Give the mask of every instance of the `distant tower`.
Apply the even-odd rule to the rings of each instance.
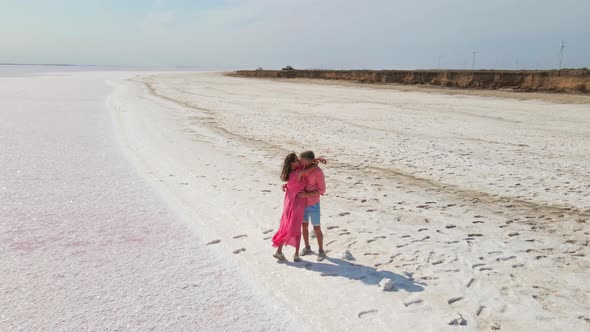
[[[471,52],[473,53],[472,60],[472,69],[473,71],[475,67],[476,51]]]
[[[560,56],[559,69],[561,69],[563,64],[563,58],[565,46],[565,40],[562,40],[562,44],[560,50]]]

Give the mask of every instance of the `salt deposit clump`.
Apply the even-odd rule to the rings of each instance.
[[[461,314],[456,313],[450,317],[449,318],[448,325],[459,326],[463,326],[467,325],[467,321],[465,320]]]
[[[348,261],[356,260],[355,259],[351,252],[347,249],[342,253],[341,258]]]
[[[395,284],[393,280],[387,278],[383,278],[379,283],[379,287],[381,287],[383,291],[391,291],[395,289]]]

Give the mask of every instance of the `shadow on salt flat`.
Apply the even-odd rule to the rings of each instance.
[[[372,267],[351,263],[341,259],[327,257],[326,260],[333,264],[304,261],[300,263],[284,262],[283,264],[293,267],[299,268],[303,268],[310,271],[319,272],[321,276],[330,277],[341,277],[359,281],[369,285],[378,285],[381,280],[385,278],[393,280],[397,290],[404,290],[410,292],[419,292],[423,291],[426,284],[415,281],[405,276],[385,270],[379,271]]]

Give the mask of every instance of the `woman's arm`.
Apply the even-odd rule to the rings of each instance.
[[[326,164],[327,164],[327,160],[326,159],[322,157],[317,157],[319,158],[314,159],[314,163],[317,164],[321,162],[321,163]]]
[[[305,168],[300,170],[296,172],[297,180],[300,181],[302,177],[309,173],[313,170],[318,167],[317,164],[312,164]]]

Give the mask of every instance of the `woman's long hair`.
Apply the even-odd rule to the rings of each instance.
[[[281,179],[285,182],[289,180],[289,176],[291,172],[291,164],[294,162],[298,161],[298,158],[296,153],[289,153],[285,158],[282,169],[281,175]]]

